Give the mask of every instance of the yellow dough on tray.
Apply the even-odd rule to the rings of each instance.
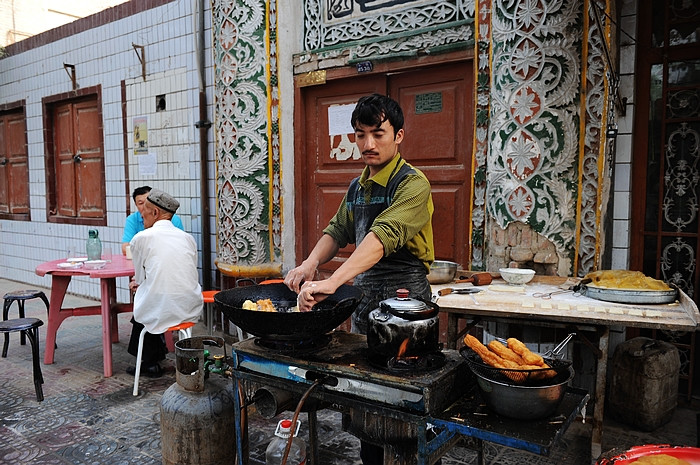
[[[654,455],[650,455],[642,457],[635,461],[630,463],[630,465],[690,465],[690,463],[684,460],[665,454],[658,454]]]
[[[666,291],[671,289],[665,282],[649,277],[638,271],[622,270],[602,270],[589,273],[584,277],[591,279],[591,284],[603,288],[635,290],[643,290]]]

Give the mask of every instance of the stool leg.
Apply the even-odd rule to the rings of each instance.
[[[10,300],[6,299],[5,301],[4,299],[3,312],[3,321],[7,320],[8,319],[9,309],[13,301],[14,300]]]
[[[25,318],[25,309],[24,305],[25,301],[23,300],[18,300],[17,303],[18,303],[19,311],[19,317],[21,318]],[[20,344],[22,345],[26,345],[26,339],[25,332],[21,330],[20,335]]]
[[[5,300],[3,307],[3,321],[6,321],[8,319],[9,309],[13,300]],[[6,358],[9,344],[9,333],[4,333],[4,341],[2,354],[2,358]]]
[[[48,317],[50,305],[49,301],[45,294],[42,292],[40,292],[39,297],[44,303],[46,307],[47,313],[47,319]]]
[[[33,369],[33,376],[37,401],[41,402],[44,399],[42,385],[44,381],[41,371],[39,359],[39,339],[38,328],[31,328],[27,330],[21,332],[26,334],[26,335],[29,340],[32,347]]]
[[[144,341],[144,336],[145,338],[146,330],[144,326],[139,336],[139,341],[137,355],[135,370],[134,381],[134,385],[132,395],[134,396],[138,396],[138,385],[140,376],[140,372],[142,359],[142,353]]]
[[[213,335],[213,311],[212,304],[208,303],[206,305],[205,303],[206,309],[207,327],[208,335]]]

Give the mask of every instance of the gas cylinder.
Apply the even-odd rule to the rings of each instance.
[[[235,430],[234,411],[234,397],[232,380],[217,374],[208,375],[205,362],[209,355],[204,345],[224,347],[224,338],[211,336],[201,336],[184,339],[175,343],[176,359],[176,382],[164,392],[160,403],[161,426],[162,464],[167,465],[228,465],[235,456],[235,442],[232,435]]]
[[[281,465],[285,450],[290,436],[293,436],[291,447],[287,458],[286,465],[306,465],[306,447],[305,443],[302,439],[297,437],[300,425],[299,420],[293,433],[292,430],[292,420],[284,419],[279,421],[275,432],[275,436],[266,449],[266,465]]]

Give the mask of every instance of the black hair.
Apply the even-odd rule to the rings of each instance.
[[[152,189],[150,186],[140,186],[142,187],[137,187],[133,192],[132,197],[135,202],[137,196],[149,193]]]
[[[358,123],[364,125],[378,127],[385,121],[388,120],[394,130],[395,135],[399,130],[403,128],[404,120],[403,112],[398,102],[387,96],[376,93],[360,98],[351,116],[351,124],[354,129]]]

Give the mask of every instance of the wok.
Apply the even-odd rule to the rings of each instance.
[[[291,309],[297,305],[297,294],[292,291],[283,283],[247,286],[220,291],[214,297],[215,305],[231,322],[246,332],[267,339],[292,340],[302,340],[315,338],[330,332],[346,320],[354,311],[363,295],[359,288],[351,285],[342,285],[335,293],[316,305],[309,312],[292,312]],[[249,300],[255,302],[261,299],[270,299],[277,309],[277,312],[265,312],[254,310],[247,310],[242,308],[244,301]]]

